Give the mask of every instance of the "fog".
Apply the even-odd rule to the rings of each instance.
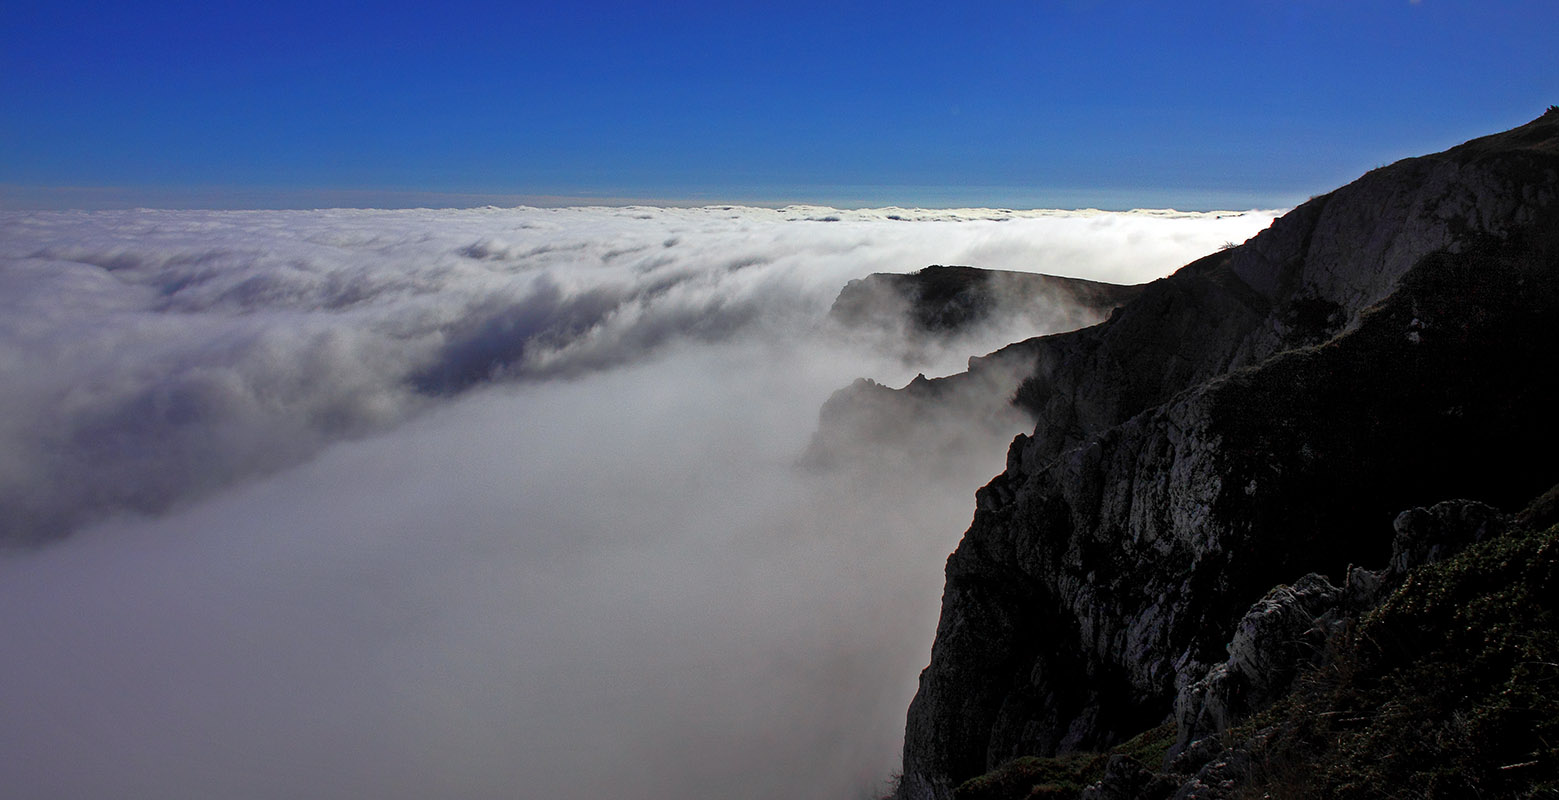
[[[943,561],[973,514],[973,490],[1002,468],[1009,431],[981,429],[927,459],[867,451],[827,471],[797,467],[826,398],[859,375],[900,386],[916,373],[943,374],[1009,340],[1042,332],[1023,314],[937,348],[896,349],[890,321],[874,335],[837,329],[825,312],[848,279],[942,262],[1140,283],[1265,227],[1276,214],[763,209],[714,207],[272,212],[0,213],[0,563],[0,735],[8,792],[35,798],[491,798],[854,798],[870,796],[896,765],[904,713],[934,633]]]

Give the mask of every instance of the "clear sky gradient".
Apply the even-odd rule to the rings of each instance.
[[[223,207],[474,205],[489,202],[817,202],[844,205],[917,205],[1271,207],[1292,204],[1382,164],[1525,122],[1559,100],[1559,5],[1555,0],[1252,0],[1184,3],[1077,0],[742,2],[293,2],[5,0],[0,18],[0,207],[176,206]]]

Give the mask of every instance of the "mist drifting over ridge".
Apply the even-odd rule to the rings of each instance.
[[[904,709],[934,623],[941,562],[968,521],[974,488],[1000,469],[1007,433],[931,464],[886,464],[817,476],[793,468],[828,394],[860,375],[891,383],[960,369],[964,359],[1041,330],[994,329],[909,365],[886,338],[845,337],[825,323],[828,305],[848,279],[942,263],[1043,272],[1124,283],[1142,282],[1266,226],[1276,213],[1217,214],[628,207],[438,211],[0,213],[0,531],[10,542],[65,539],[0,560],[1,633],[15,655],[0,670],[1,748],[20,757],[13,783],[25,796],[222,797],[837,797],[864,790],[893,766]]]

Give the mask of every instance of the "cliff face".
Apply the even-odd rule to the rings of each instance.
[[[1017,756],[1101,749],[1169,718],[1177,693],[1228,660],[1226,646],[1246,610],[1272,587],[1316,571],[1345,586],[1349,564],[1385,564],[1397,511],[1462,496],[1510,510],[1559,480],[1550,454],[1559,443],[1559,379],[1554,368],[1559,319],[1559,112],[1551,112],[1524,127],[1373,171],[1347,186],[1305,203],[1244,245],[1208,256],[1153,284],[1099,326],[1022,343],[1007,353],[1031,363],[1016,399],[1037,419],[1033,435],[1016,437],[1005,470],[978,493],[974,522],[948,561],[942,613],[931,659],[908,715],[900,798],[949,798],[954,786]]]

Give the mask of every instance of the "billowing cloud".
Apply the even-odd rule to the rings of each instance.
[[[0,531],[8,543],[50,541],[0,558],[1,730],[10,787],[28,797],[823,797],[863,792],[891,769],[906,705],[934,624],[941,563],[970,516],[973,489],[1001,468],[1007,431],[981,431],[928,462],[863,458],[829,474],[795,469],[828,394],[860,374],[899,384],[918,371],[939,374],[1023,331],[995,330],[907,364],[886,339],[848,335],[826,324],[827,306],[848,279],[934,263],[971,264],[1137,283],[1265,226],[1274,215],[713,208],[592,208],[431,211],[0,213]]]

